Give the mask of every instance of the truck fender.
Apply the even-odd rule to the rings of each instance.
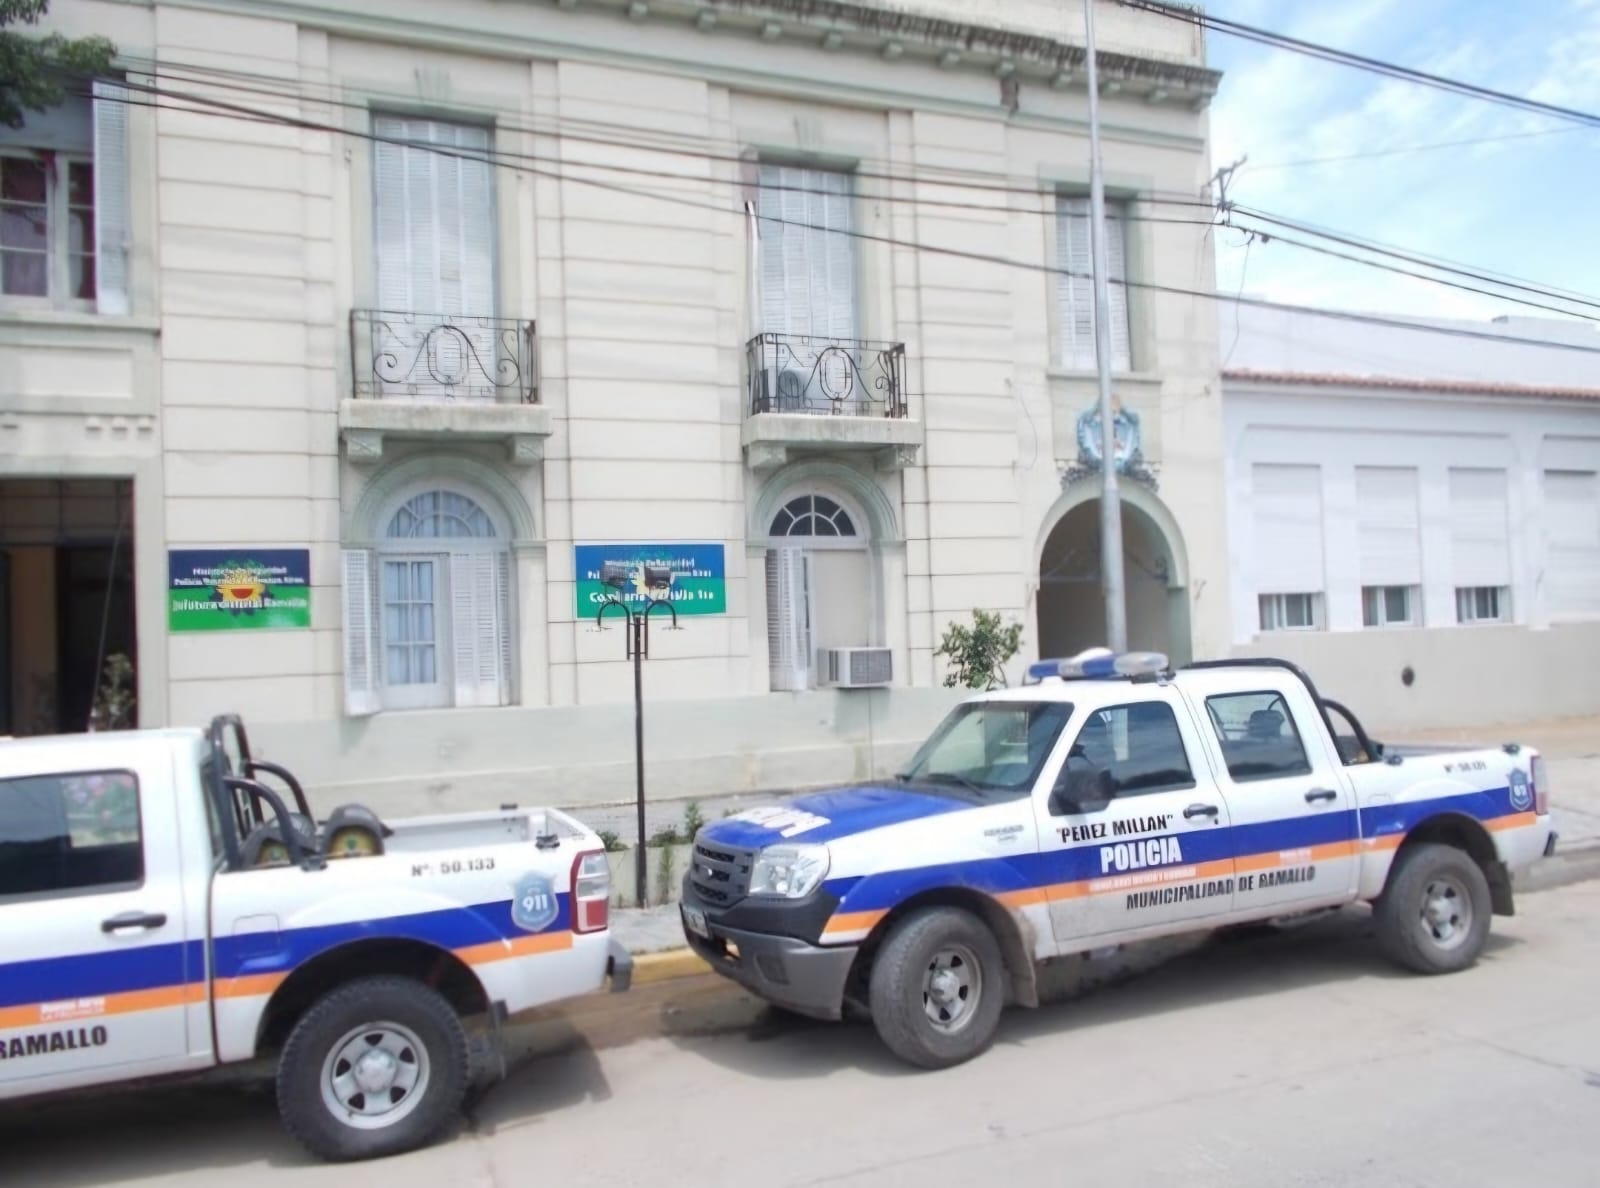
[[[372,919],[370,897],[359,892],[323,900],[282,922],[275,950],[264,952],[256,946],[233,976],[247,978],[279,974],[282,979],[271,994],[257,1028],[257,1051],[272,1047],[312,1001],[351,977],[386,973],[415,978],[438,989],[465,1015],[487,1008],[487,993],[473,966],[511,951],[511,941],[479,907],[420,891],[385,897],[383,917]],[[228,940],[218,938],[219,957],[227,950]]]
[[[840,912],[853,912],[850,900],[873,902],[893,901],[893,906],[876,921],[861,947],[851,979],[863,983],[878,948],[895,924],[909,913],[926,907],[946,906],[966,909],[984,921],[995,935],[1005,961],[1010,1000],[1028,1008],[1039,1006],[1035,956],[1037,939],[1033,923],[1015,905],[1032,890],[1023,886],[1020,878],[988,877],[982,883],[950,878],[950,872],[931,868],[869,876],[853,886],[838,908]]]
[[[1501,858],[1493,837],[1480,820],[1464,812],[1442,811],[1429,816],[1408,830],[1395,852],[1385,877],[1384,892],[1386,893],[1404,854],[1418,845],[1432,843],[1449,845],[1462,850],[1472,857],[1483,872],[1489,884],[1492,909],[1495,915],[1510,916],[1515,914],[1511,878]]]

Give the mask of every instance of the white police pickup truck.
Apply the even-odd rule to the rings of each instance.
[[[1093,650],[1068,660],[1033,664],[1024,687],[972,696],[953,710],[894,781],[805,795],[708,824],[697,833],[680,908],[687,941],[714,969],[776,1005],[817,1018],[839,1019],[847,1005],[868,1011],[883,1042],[904,1061],[934,1069],[967,1060],[988,1047],[1005,1004],[1037,1005],[1037,962],[1150,938],[1371,902],[1380,946],[1400,964],[1425,974],[1461,970],[1482,952],[1492,914],[1513,914],[1512,878],[1555,848],[1543,761],[1526,748],[1421,751],[1379,746],[1344,707],[1321,698],[1307,676],[1283,660],[1213,662],[1170,672],[1164,655]]]
[[[64,1090],[207,1070],[266,1057],[276,1060],[277,1103],[286,1129],[314,1154],[333,1161],[381,1156],[424,1145],[458,1112],[468,1085],[470,1052],[464,1020],[483,1016],[495,1030],[506,1015],[601,988],[627,989],[632,962],[608,932],[609,870],[599,837],[574,819],[544,808],[383,821],[356,805],[315,822],[298,781],[283,768],[251,756],[243,725],[230,715],[202,730],[154,730],[0,742],[0,1099],[24,1099]]]

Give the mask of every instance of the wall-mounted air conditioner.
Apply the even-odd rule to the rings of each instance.
[[[827,687],[844,688],[869,688],[886,686],[892,682],[892,650],[884,647],[825,648],[820,651],[820,683]]]

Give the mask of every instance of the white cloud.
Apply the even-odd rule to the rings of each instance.
[[[1212,116],[1214,165],[1223,166],[1248,153],[1251,161],[1232,178],[1229,198],[1266,210],[1445,257],[1488,263],[1485,253],[1498,247],[1497,221],[1527,201],[1527,182],[1515,187],[1496,158],[1525,162],[1560,156],[1578,143],[1554,132],[1550,118],[1397,80],[1387,80],[1283,51],[1229,45],[1229,54],[1241,64],[1226,73]],[[1384,0],[1307,10],[1297,24],[1276,13],[1253,20],[1241,10],[1260,11],[1261,4],[1246,0],[1213,8],[1222,15],[1263,24],[1297,37],[1415,66],[1420,70],[1576,106],[1600,107],[1600,0],[1570,0],[1557,21],[1525,22],[1488,4],[1473,17],[1454,0],[1430,13],[1427,1],[1404,6]],[[1246,256],[1241,236],[1228,232],[1217,237],[1218,289],[1287,301],[1442,316],[1481,317],[1517,309],[1501,301],[1308,253],[1287,244],[1256,243]],[[1470,138],[1478,144],[1275,169],[1252,166],[1343,157]],[[1538,274],[1540,265],[1517,260],[1515,271]]]

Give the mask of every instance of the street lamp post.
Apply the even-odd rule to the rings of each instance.
[[[643,737],[642,662],[649,657],[649,615],[664,606],[672,616],[671,630],[679,630],[675,608],[669,600],[656,597],[650,592],[670,589],[673,574],[666,567],[642,566],[646,594],[644,608],[636,611],[620,599],[615,592],[626,588],[630,574],[625,566],[608,563],[601,569],[601,583],[612,590],[597,610],[596,623],[598,629],[603,631],[606,611],[613,607],[619,608],[627,619],[626,657],[632,660],[635,718],[636,804],[637,837],[635,862],[636,882],[636,906],[646,907],[646,828]]]

